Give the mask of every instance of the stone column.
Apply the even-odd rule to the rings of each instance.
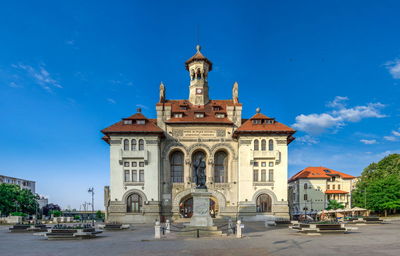
[[[189,159],[188,157],[184,159],[184,188],[190,188],[191,186],[192,185],[187,183],[189,182],[190,183],[192,182],[191,175],[191,164],[190,157]]]
[[[241,220],[238,220],[236,226],[236,236],[237,238],[241,238],[242,237],[242,233]]]
[[[154,238],[156,239],[160,239],[161,237],[161,231],[160,222],[158,221],[156,221],[155,226],[155,234]]]

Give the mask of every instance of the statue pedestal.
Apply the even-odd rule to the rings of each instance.
[[[190,226],[207,227],[213,226],[213,221],[211,217],[209,212],[210,202],[211,193],[206,189],[199,189],[197,188],[192,191],[193,203],[193,214],[191,218]]]

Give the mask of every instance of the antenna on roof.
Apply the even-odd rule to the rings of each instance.
[[[196,37],[197,45],[200,45],[200,39],[199,36],[200,38],[199,33],[199,24],[197,24],[196,29]]]

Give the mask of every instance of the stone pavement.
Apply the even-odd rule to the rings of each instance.
[[[147,225],[137,225],[133,231],[123,231],[105,232],[98,238],[91,240],[65,241],[48,241],[42,237],[29,234],[17,234],[8,232],[8,226],[0,226],[0,256],[7,256],[37,256],[67,256],[94,255],[98,256],[107,255],[125,256],[136,255],[174,256],[187,255],[222,255],[239,255],[243,256],[250,255],[332,255],[336,256],[345,255],[400,255],[400,221],[395,221],[391,224],[359,226],[359,231],[348,234],[324,234],[320,236],[310,236],[299,234],[286,228],[265,228],[261,222],[245,223],[244,238],[236,239],[232,237],[212,238],[201,238],[154,240],[154,227]]]

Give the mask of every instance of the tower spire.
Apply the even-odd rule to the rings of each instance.
[[[189,71],[190,79],[190,87],[189,100],[192,104],[197,105],[204,105],[209,102],[208,89],[208,72],[212,70],[212,62],[205,57],[201,52],[201,46],[197,44],[196,48],[197,52],[189,59],[185,63],[185,68]]]

